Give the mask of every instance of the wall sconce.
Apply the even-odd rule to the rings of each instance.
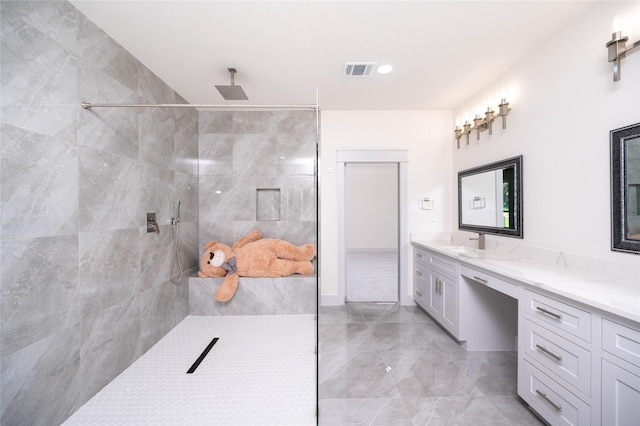
[[[502,128],[506,130],[506,117],[509,113],[511,109],[508,103],[504,97],[498,106],[498,111],[497,115],[490,105],[482,118],[480,114],[476,114],[473,120],[473,128],[470,122],[466,121],[462,128],[455,126],[454,133],[457,144],[457,148],[460,149],[460,139],[464,134],[467,137],[466,142],[468,146],[469,142],[469,135],[472,130],[476,130],[478,141],[480,138],[480,131],[488,130],[489,135],[492,135],[492,124],[496,117],[502,117]]]
[[[430,197],[423,197],[421,201],[421,209],[424,210],[433,210],[434,208],[434,200],[429,198]]]
[[[471,124],[467,121],[465,121],[465,123],[463,126],[463,134],[467,135],[466,136],[466,144],[469,145],[469,136],[471,132]]]
[[[462,131],[463,132],[459,125],[456,125],[454,132],[456,141],[457,141],[457,147],[459,150],[460,146],[460,139],[462,135]]]
[[[478,196],[475,196],[473,199],[469,200],[470,208],[471,209],[484,209],[486,206],[486,199]]]
[[[605,44],[608,50],[608,61],[613,63],[613,81],[615,82],[620,80],[620,60],[625,57],[627,53],[631,52],[640,46],[640,40],[633,43],[628,47],[625,45],[629,38],[626,36],[622,36],[621,31],[612,33],[612,39]]]

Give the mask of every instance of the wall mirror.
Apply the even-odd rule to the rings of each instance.
[[[612,250],[634,253],[640,253],[640,123],[614,130],[610,132],[612,200]]]
[[[462,171],[458,173],[458,208],[459,230],[523,238],[522,215],[522,155],[501,161]]]

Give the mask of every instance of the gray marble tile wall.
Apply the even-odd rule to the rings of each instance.
[[[57,425],[129,365],[188,314],[188,275],[198,268],[198,113],[193,110],[149,109],[80,109],[79,102],[185,102],[182,98],[66,1],[4,1],[0,2],[0,124],[0,210],[1,382],[1,425]],[[180,247],[184,276],[176,286],[169,279],[175,238],[168,220],[175,215],[177,200],[181,201]],[[146,234],[146,212],[156,212],[161,234]]]
[[[315,171],[316,167],[316,117],[314,111],[199,111],[199,186],[200,190],[199,213],[200,220],[199,237],[199,246],[202,250],[208,241],[215,240],[230,244],[251,230],[258,229],[267,237],[283,239],[297,245],[308,243],[317,244],[317,220]],[[258,189],[278,190],[279,205],[268,206],[268,215],[258,211]],[[257,220],[259,216],[268,220]]]
[[[317,303],[316,292],[317,284],[315,276],[306,276],[294,275],[285,277],[271,278],[241,278],[236,295],[228,302],[217,302],[213,296],[217,288],[222,284],[223,278],[211,278],[189,277],[189,315],[215,316],[220,315],[284,315],[315,314],[317,310]]]

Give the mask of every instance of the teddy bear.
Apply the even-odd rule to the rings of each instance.
[[[315,272],[311,260],[316,256],[316,247],[312,244],[305,244],[301,246],[296,246],[290,243],[279,239],[263,238],[261,231],[253,230],[234,243],[232,247],[216,241],[211,241],[206,244],[205,250],[200,259],[200,266],[199,277],[226,277],[215,293],[215,299],[220,302],[228,302],[234,295],[237,289],[240,276],[251,277],[280,277],[294,274],[311,275]]]

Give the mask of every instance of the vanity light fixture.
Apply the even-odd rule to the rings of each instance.
[[[485,113],[485,120],[488,130],[488,134],[492,136],[492,125],[494,118],[495,112],[491,109],[490,105],[488,108],[487,106],[487,110]],[[507,122],[503,123],[503,128],[506,128],[506,123]],[[503,120],[507,120],[504,117]]]
[[[456,125],[454,132],[456,141],[457,141],[457,147],[459,150],[460,146],[460,139],[462,136],[462,131],[463,133],[462,127],[461,129],[459,125]]]
[[[476,114],[473,120],[473,127],[467,119],[462,128],[457,124],[454,130],[455,138],[457,142],[457,148],[460,149],[460,138],[465,134],[467,138],[466,140],[467,146],[469,143],[469,135],[472,130],[476,130],[477,140],[480,140],[480,131],[488,130],[489,135],[492,135],[492,125],[494,120],[498,117],[502,117],[502,128],[506,130],[506,118],[511,109],[506,99],[502,98],[500,103],[498,106],[498,113],[496,114],[492,107],[488,106],[483,118],[480,114]]]
[[[466,144],[469,145],[469,135],[471,131],[471,125],[468,120],[464,122],[463,130],[464,128],[463,132],[466,136]]]
[[[628,46],[626,44],[628,40],[628,36],[623,36],[621,31],[612,32],[612,39],[605,44],[608,50],[608,61],[613,63],[613,81],[615,82],[620,80],[620,60],[626,56],[626,54],[640,47],[640,40],[633,43]]]

